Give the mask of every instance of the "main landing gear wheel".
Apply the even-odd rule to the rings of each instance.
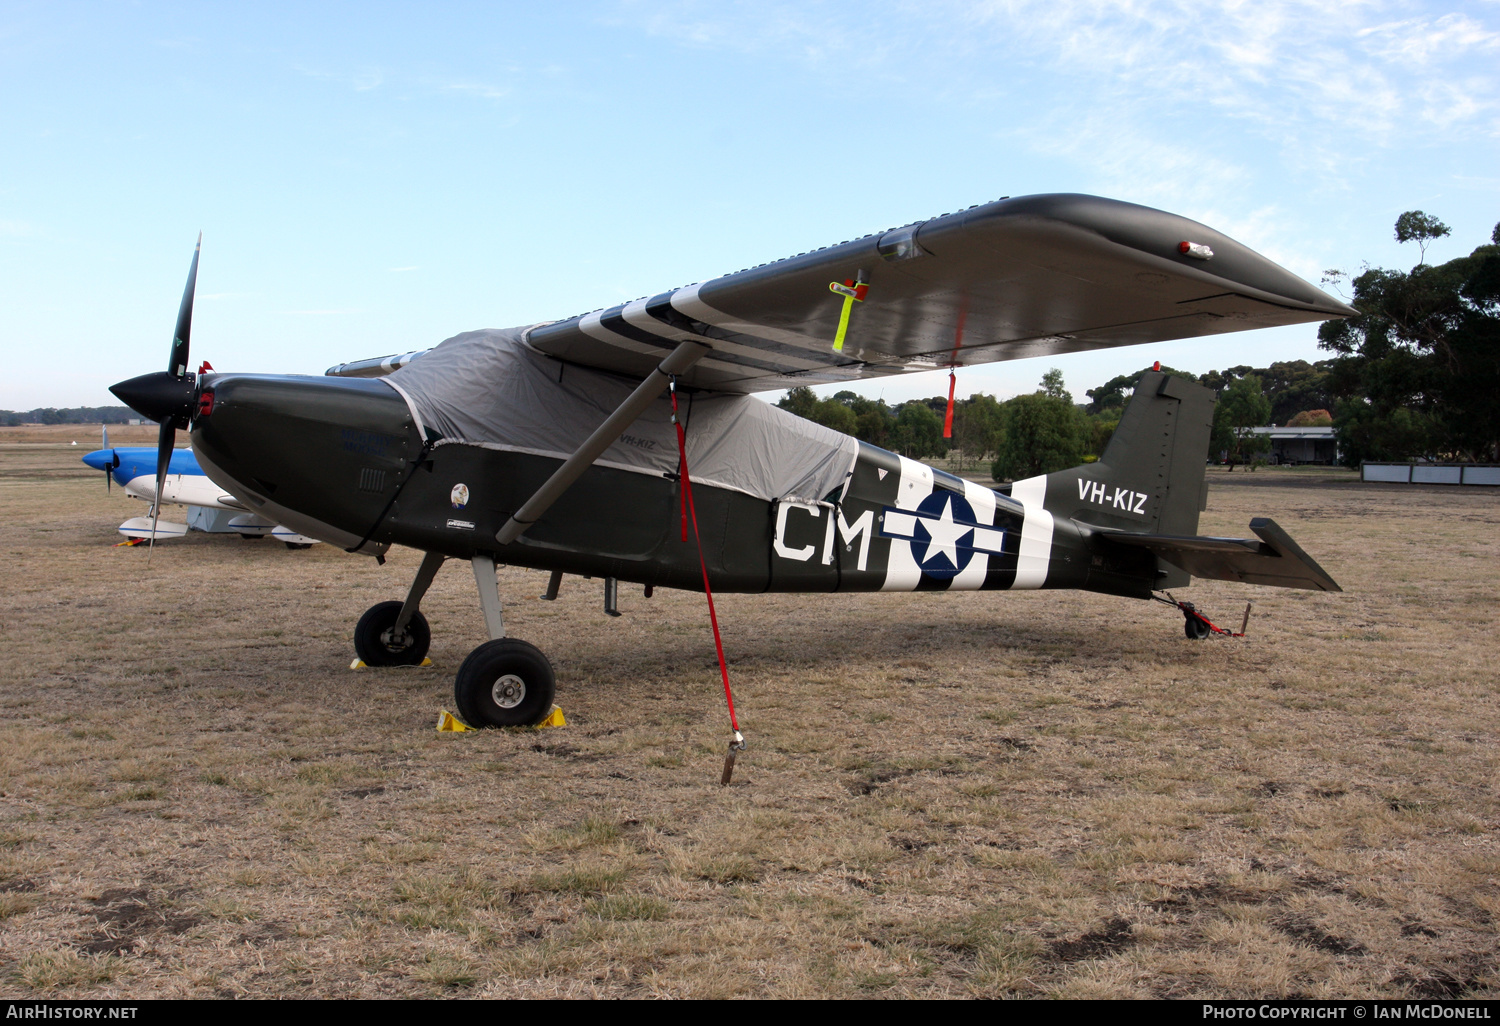
[[[1206,639],[1212,633],[1209,625],[1197,616],[1190,614],[1185,614],[1184,627],[1184,632],[1187,638],[1194,640]]]
[[[354,632],[354,646],[359,659],[369,666],[420,665],[426,656],[430,645],[430,631],[427,621],[420,611],[415,612],[403,631],[397,634],[394,627],[403,605],[401,601],[387,601],[372,606],[359,620]]]
[[[500,638],[484,643],[471,652],[460,668],[455,679],[455,700],[460,716],[473,727],[506,727],[535,725],[550,713],[555,695],[555,680],[553,670],[546,656],[532,644],[510,638]]]

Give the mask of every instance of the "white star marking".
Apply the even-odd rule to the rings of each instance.
[[[952,566],[957,567],[959,563],[957,556],[957,541],[973,529],[973,526],[955,522],[952,515],[952,499],[950,495],[945,500],[943,511],[937,520],[924,518],[920,521],[930,536],[930,541],[921,563],[930,563],[936,552],[946,556]]]

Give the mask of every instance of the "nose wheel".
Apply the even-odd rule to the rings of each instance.
[[[355,629],[354,642],[356,654],[368,666],[389,666],[420,665],[428,652],[430,644],[430,629],[424,616],[418,611],[413,612],[404,626],[398,629],[397,625],[403,606],[400,601],[387,601],[372,606],[360,619]]]
[[[482,644],[472,651],[460,668],[455,679],[455,701],[461,718],[472,726],[506,727],[535,725],[551,712],[555,695],[555,678],[549,659],[533,645],[513,638],[498,638]]]

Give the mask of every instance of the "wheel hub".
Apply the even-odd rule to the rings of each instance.
[[[500,677],[492,686],[492,698],[496,705],[503,709],[510,709],[516,707],[524,700],[526,693],[526,685],[522,679],[513,674],[507,674]]]
[[[380,633],[380,639],[383,645],[390,651],[401,651],[410,646],[412,639],[406,631],[397,632],[393,630],[387,630]]]

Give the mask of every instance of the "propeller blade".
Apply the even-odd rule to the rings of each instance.
[[[180,306],[167,370],[170,375],[181,377],[187,373],[189,357],[189,346],[195,287],[202,236],[200,232]]]
[[[101,448],[106,450],[110,449],[107,427],[107,424],[101,424],[102,440],[102,444]],[[110,494],[112,489],[112,468],[107,464],[104,469],[106,477],[107,494]],[[118,466],[118,456],[112,453],[114,466]]]
[[[195,378],[187,369],[194,297],[201,245],[200,233],[182,298],[170,352],[168,369],[164,372],[148,373],[110,386],[110,391],[128,406],[145,417],[167,426],[188,428],[196,411],[198,398]]]
[[[175,443],[175,428],[170,420],[164,420],[161,424],[159,433],[155,499],[152,510],[152,525],[151,548],[153,552],[159,516],[159,510],[162,500],[165,480]],[[185,302],[191,304],[191,280],[190,290]],[[148,551],[148,566],[150,561],[150,555]]]

